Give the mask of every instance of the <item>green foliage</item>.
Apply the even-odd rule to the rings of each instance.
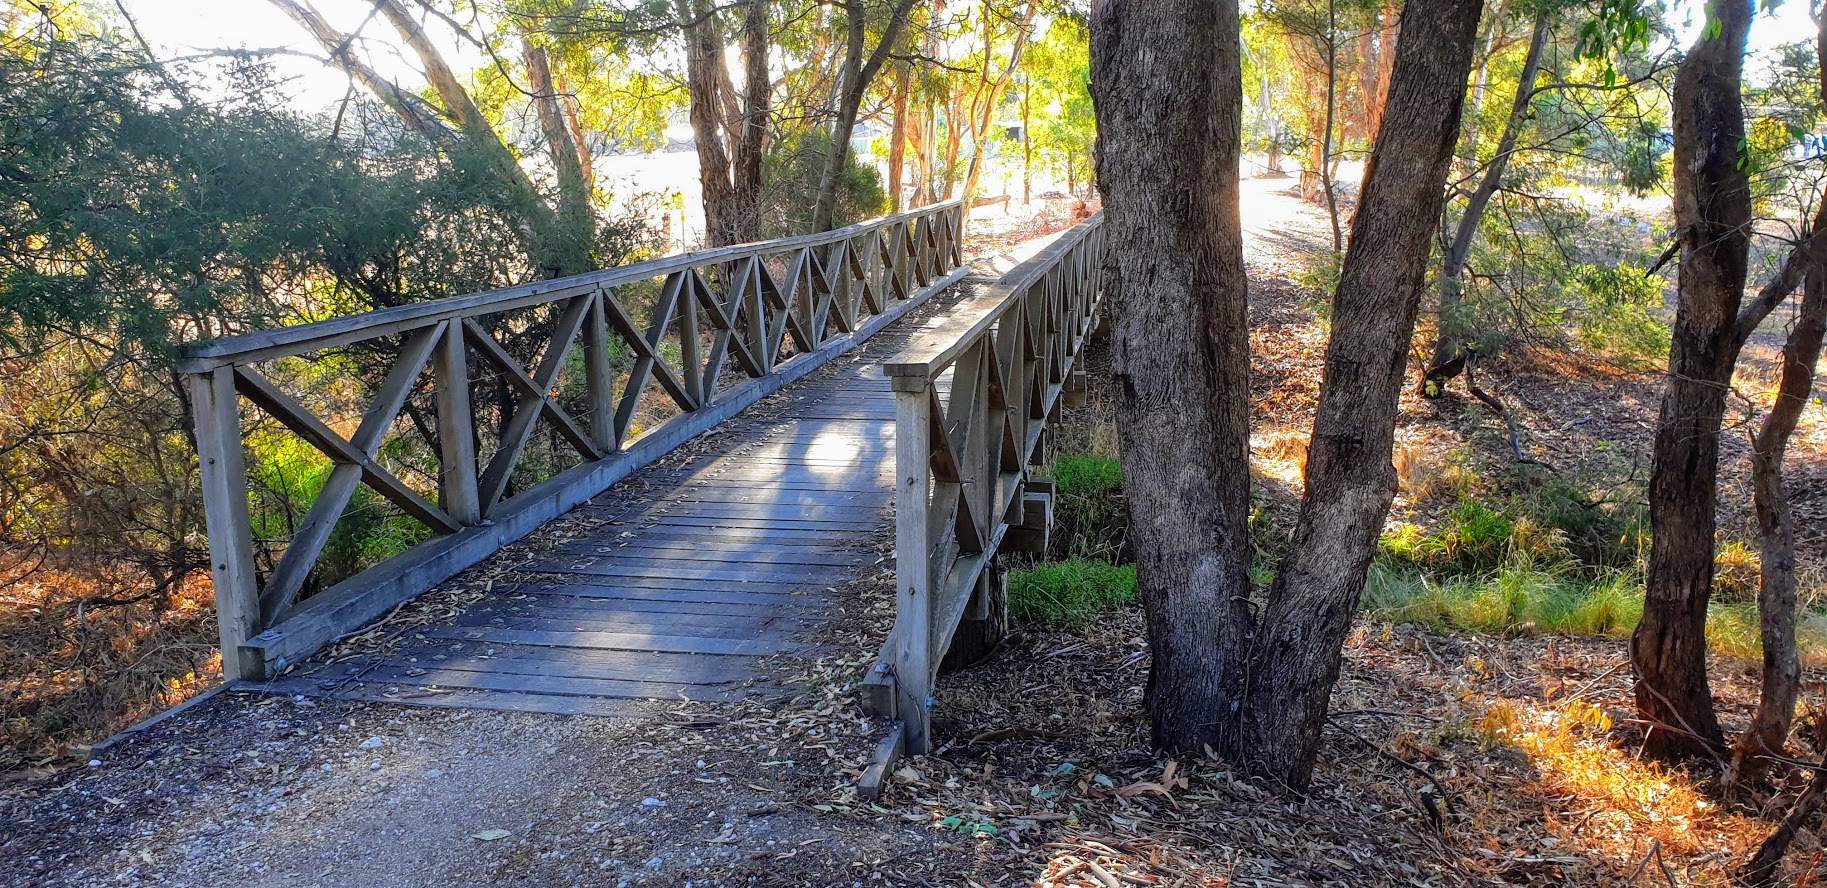
[[[1603,61],[1606,65],[1604,85],[1609,88],[1617,84],[1619,75],[1611,63],[1616,57],[1647,49],[1652,22],[1651,15],[1640,0],[1600,0],[1596,16],[1582,26],[1574,54],[1579,57]]]
[[[1516,342],[1532,342],[1553,347],[1580,346],[1619,365],[1648,371],[1665,365],[1669,339],[1665,304],[1668,280],[1644,273],[1661,244],[1657,228],[1628,215],[1591,212],[1571,202],[1522,201],[1502,193],[1485,219],[1471,253],[1470,267],[1483,270],[1465,281],[1462,303],[1449,321],[1472,333],[1469,341],[1485,355],[1497,354]]]
[[[773,140],[763,158],[762,216],[764,236],[771,238],[803,233],[810,230],[819,182],[830,146],[830,133],[819,127],[803,127],[782,132]],[[836,223],[839,227],[883,215],[889,203],[879,173],[871,166],[861,162],[852,148],[839,191],[836,212]]]
[[[286,289],[313,290],[327,311],[346,311],[457,293],[509,282],[515,256],[523,252],[502,191],[475,158],[435,156],[426,144],[379,124],[367,143],[346,142],[317,122],[272,106],[270,74],[258,66],[231,70],[229,98],[206,103],[150,75],[137,57],[102,42],[46,43],[32,59],[0,52],[0,143],[11,147],[0,159],[0,230],[7,246],[0,268],[0,318],[15,337],[52,329],[118,336],[138,348],[166,356],[180,339],[284,320],[295,310],[280,300]]]
[[[1671,342],[1670,328],[1663,318],[1666,282],[1660,278],[1647,275],[1642,268],[1628,262],[1612,266],[1582,264],[1573,268],[1563,289],[1567,304],[1573,308],[1574,336],[1586,347],[1621,363],[1646,369],[1662,366],[1666,362]]]
[[[1119,461],[1113,458],[1087,455],[1068,455],[1060,458],[1056,461],[1052,472],[1058,494],[1063,497],[1072,496],[1102,496],[1120,491],[1123,483],[1123,473]]]
[[[1103,612],[1134,601],[1136,593],[1136,574],[1134,565],[1116,565],[1108,562],[1084,559],[1071,559],[1066,561],[1040,565],[1030,569],[1010,571],[1009,580],[1009,603],[1012,620],[1019,624],[1036,625],[1054,629],[1081,629],[1091,625]]]
[[[1311,251],[1301,257],[1300,266],[1293,276],[1294,281],[1301,287],[1306,306],[1320,319],[1329,321],[1331,314],[1331,298],[1337,287],[1342,272],[1343,254],[1329,249]]]
[[[1069,17],[1058,17],[1049,24],[1044,35],[1029,45],[1020,66],[1032,89],[1032,107],[1038,120],[1033,127],[1032,140],[1038,162],[1052,167],[1056,176],[1083,187],[1093,181],[1092,147],[1095,143],[1095,116],[1089,92],[1090,71],[1088,34],[1081,22]]]

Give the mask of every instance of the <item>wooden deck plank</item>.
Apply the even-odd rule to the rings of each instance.
[[[769,607],[792,602],[799,596],[791,590],[776,586],[749,590],[737,590],[727,583],[698,584],[685,581],[649,581],[652,585],[640,585],[625,578],[614,579],[581,577],[573,579],[567,577],[565,582],[529,586],[520,590],[522,594],[649,601],[654,602],[685,602],[746,604]]]
[[[604,631],[561,631],[500,629],[485,627],[434,627],[422,633],[428,638],[587,649],[637,651],[652,651],[693,654],[769,656],[803,652],[810,649],[811,645],[785,640],[785,632],[769,631],[744,639],[714,638],[679,634],[669,635]]]
[[[455,689],[430,689],[409,685],[389,691],[385,688],[356,685],[329,694],[310,682],[291,676],[284,676],[270,681],[248,686],[250,690],[412,706],[604,717],[637,717],[647,714],[649,704],[634,698],[597,698],[551,695],[540,693],[510,693]]]
[[[477,628],[562,632],[566,631],[740,639],[761,637],[764,633],[797,632],[818,622],[816,617],[768,612],[739,616],[722,615],[646,614],[644,619],[631,614],[607,614],[597,617],[568,613],[503,615],[499,614],[465,615],[457,620],[452,628],[470,629]]]
[[[396,665],[381,665],[354,681],[351,685],[465,689],[582,697],[648,699],[673,699],[724,702],[748,696],[740,689],[721,686],[620,679],[571,677],[562,675],[409,668]]]
[[[740,548],[725,548],[708,545],[697,546],[659,547],[651,545],[651,541],[642,540],[618,546],[583,544],[570,544],[556,548],[555,552],[576,556],[613,557],[617,562],[631,565],[651,563],[656,565],[673,564],[683,560],[698,564],[713,563],[756,567],[786,565],[834,567],[846,567],[873,562],[874,556],[867,554],[826,553],[809,547],[775,548],[746,547]]]
[[[683,566],[667,563],[644,562],[631,564],[618,561],[609,556],[599,559],[592,556],[573,561],[545,560],[527,565],[526,569],[549,573],[581,574],[596,577],[618,577],[682,580],[718,581],[735,584],[814,585],[833,574],[829,566],[810,566],[800,570],[792,570],[790,565],[766,565],[751,569],[739,569],[740,565],[730,565],[728,569]]]

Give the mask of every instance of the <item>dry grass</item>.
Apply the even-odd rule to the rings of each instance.
[[[127,565],[46,565],[0,590],[0,771],[49,762],[69,744],[97,740],[198,693],[219,680],[220,668],[211,586],[206,577],[195,577],[163,594],[150,594],[142,574]]]

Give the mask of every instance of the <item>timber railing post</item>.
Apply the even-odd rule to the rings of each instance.
[[[240,645],[260,632],[259,592],[255,570],[239,411],[233,366],[225,366],[190,375],[200,473],[218,619],[224,682],[234,681],[244,676],[239,651]]]
[[[609,333],[604,301],[610,295],[600,289],[592,294],[584,329],[585,375],[588,401],[590,406],[589,433],[593,444],[604,453],[614,452],[620,445],[615,429],[614,379],[609,348]],[[695,305],[694,293],[685,292],[686,303]],[[693,395],[702,399],[702,394],[694,391]],[[697,343],[694,335],[691,340],[693,347]],[[688,287],[691,282],[687,279],[684,283]]]
[[[930,380],[923,377],[896,377],[895,480],[897,610],[891,645],[895,672],[896,710],[903,722],[908,752],[918,755],[927,751],[930,743],[929,711],[932,676],[932,586],[928,516],[931,452],[931,405]]]
[[[935,668],[950,654],[966,659],[993,646],[1003,632],[1006,597],[997,593],[1000,552],[1043,551],[1052,521],[1052,482],[1029,474],[1043,446],[1040,440],[1072,380],[1085,332],[1099,305],[1094,273],[1101,248],[1101,216],[1079,225],[973,297],[961,301],[883,365],[896,397],[895,439],[896,621],[882,656],[857,687],[866,713],[900,722],[906,751],[916,754],[928,751]],[[886,253],[899,263],[888,272],[897,277],[914,272],[927,257],[957,255],[964,216],[961,207],[950,207],[916,242],[925,255],[896,242]],[[939,399],[933,386],[949,370],[949,398]]]
[[[438,417],[441,508],[456,521],[466,526],[476,524],[481,517],[475,442],[468,377],[467,352],[463,328],[458,321],[446,321],[433,357],[433,369]]]

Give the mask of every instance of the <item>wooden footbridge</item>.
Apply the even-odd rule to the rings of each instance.
[[[936,666],[953,644],[991,641],[1005,621],[997,553],[1042,539],[1051,517],[1050,484],[1032,474],[1046,423],[1073,388],[1075,358],[1097,315],[1101,216],[1077,225],[999,278],[964,264],[961,208],[956,201],[824,234],[673,256],[564,279],[393,308],[207,342],[186,350],[226,677],[243,685],[299,694],[547,712],[614,713],[631,699],[725,700],[746,693],[782,659],[815,651],[821,625],[847,605],[838,588],[879,568],[871,543],[894,528],[897,618],[881,660],[863,679],[865,706],[902,722],[909,749],[925,750]],[[593,529],[517,561],[454,615],[374,654],[331,662],[312,656],[581,504]],[[309,497],[287,496],[303,474],[322,481]]]

